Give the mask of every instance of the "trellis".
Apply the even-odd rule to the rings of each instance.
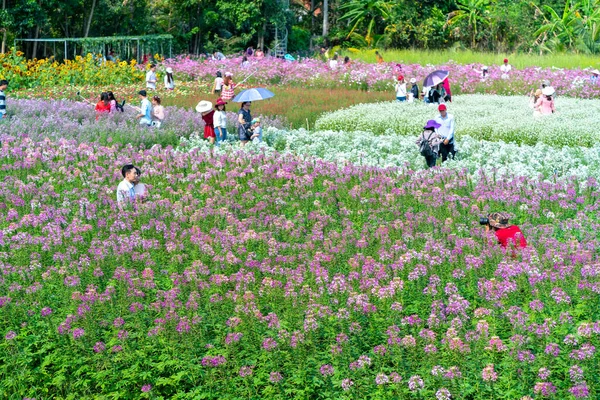
[[[58,60],[72,59],[79,55],[84,55],[88,53],[100,54],[107,59],[112,49],[118,59],[129,60],[134,58],[139,62],[141,62],[145,54],[159,54],[164,57],[168,54],[168,58],[172,58],[172,35],[144,35],[140,36],[124,36],[104,37],[82,38],[57,38],[35,39],[14,39],[15,50],[18,42],[34,42],[43,43],[45,47],[45,53],[48,53],[48,45],[52,45],[52,55]]]

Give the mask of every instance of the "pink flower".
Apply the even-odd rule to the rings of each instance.
[[[150,392],[152,388],[152,385],[148,384],[146,384],[142,386],[141,391],[145,393]]]
[[[320,373],[324,376],[330,376],[334,374],[334,367],[328,364],[325,364],[320,367]]]

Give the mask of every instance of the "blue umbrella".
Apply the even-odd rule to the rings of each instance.
[[[246,102],[251,101],[249,102],[255,101],[262,100],[274,97],[274,93],[266,89],[262,88],[251,88],[243,91],[238,94],[232,101],[235,102]]]
[[[423,85],[426,87],[436,86],[437,84],[441,83],[449,76],[449,72],[448,71],[440,70],[436,70],[428,75],[424,80]]]

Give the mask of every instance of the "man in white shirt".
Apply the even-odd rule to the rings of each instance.
[[[506,58],[504,59],[504,63],[501,67],[500,65],[500,69],[502,73],[502,79],[508,79],[509,75],[508,75],[512,68],[510,64],[508,62],[510,61]]]
[[[155,64],[151,64],[149,69],[146,75],[146,85],[147,89],[154,90],[156,89],[156,83],[157,79],[156,74],[156,66]]]
[[[147,98],[147,93],[144,89],[138,92],[141,100],[141,104],[140,113],[136,117],[139,121],[140,125],[150,126],[152,123],[152,106],[151,102]]]
[[[134,201],[136,195],[134,186],[137,179],[136,175],[138,174],[136,167],[132,164],[127,164],[122,167],[121,171],[124,178],[119,184],[117,188],[117,202],[122,203],[125,201]]]
[[[453,159],[456,153],[454,136],[455,132],[455,120],[453,115],[448,113],[447,110],[446,104],[440,104],[438,108],[440,115],[434,120],[441,125],[437,130],[437,132],[443,140],[441,144],[439,153],[442,157],[442,162],[446,161],[450,153]]]

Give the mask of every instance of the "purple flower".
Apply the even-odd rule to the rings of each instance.
[[[14,339],[17,335],[16,332],[12,331],[9,331],[5,336],[5,340],[10,340]]]
[[[324,376],[330,376],[334,374],[334,367],[328,364],[325,364],[320,367],[320,373]]]
[[[378,373],[375,379],[376,384],[378,385],[382,385],[388,383],[389,383],[389,377],[386,375],[382,373]]]
[[[94,352],[98,353],[103,352],[106,348],[105,344],[102,342],[96,342],[96,343],[93,348]]]
[[[75,328],[72,333],[73,338],[76,339],[80,338],[81,337],[85,334],[85,332],[83,328]]]
[[[253,373],[253,367],[251,366],[242,366],[239,371],[239,375],[242,377],[244,377],[251,376]]]
[[[409,390],[414,391],[416,391],[424,388],[424,383],[422,378],[418,375],[414,375],[409,378],[408,382],[408,386]]]
[[[482,379],[487,382],[492,381],[490,382],[495,382],[498,378],[497,374],[494,370],[494,365],[492,364],[488,364],[482,371]]]
[[[348,391],[354,384],[354,383],[351,379],[347,378],[345,379],[343,379],[341,383],[341,386],[344,391]]]
[[[41,316],[47,316],[53,313],[52,309],[48,307],[45,307],[40,310]]]
[[[265,338],[262,344],[262,348],[266,350],[266,351],[270,351],[276,348],[277,346],[277,342],[272,338]]]
[[[585,382],[581,382],[570,388],[569,391],[575,398],[580,399],[584,398],[588,398],[590,393],[587,385]]]
[[[152,385],[148,384],[146,384],[142,386],[141,391],[145,393],[150,392],[152,388]]]
[[[273,383],[277,383],[281,381],[283,378],[282,374],[279,372],[271,372],[269,377],[269,381]]]
[[[449,390],[445,388],[440,388],[436,393],[436,399],[439,400],[450,400],[451,398],[451,394]]]

